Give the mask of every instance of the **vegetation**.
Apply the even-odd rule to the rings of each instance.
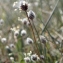
[[[63,0],[36,0],[37,1],[33,0],[0,0],[0,63],[63,63],[63,45],[62,47],[63,43],[63,6],[62,8],[63,4]]]

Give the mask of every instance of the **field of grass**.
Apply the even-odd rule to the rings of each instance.
[[[63,0],[0,0],[0,63],[63,63]]]

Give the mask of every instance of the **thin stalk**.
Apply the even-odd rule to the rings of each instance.
[[[41,49],[39,50],[42,50],[42,47],[40,37],[36,28],[34,23],[33,22],[32,20],[33,26],[37,34],[37,36],[40,42],[40,45],[39,45]],[[43,53],[41,52],[40,52],[41,54]]]
[[[55,39],[51,34],[47,28],[46,29],[46,30],[51,38],[54,43],[54,39]],[[41,19],[41,21],[43,24],[44,25],[45,25],[42,21]]]
[[[44,29],[43,29],[41,34],[43,34],[44,30],[48,27],[47,26],[51,19],[52,15],[53,15],[56,8],[58,4],[59,0],[58,0],[52,12],[45,25]]]
[[[32,20],[33,26],[37,34],[37,36],[40,42],[41,42],[40,37],[39,39],[39,35],[34,23],[33,22]]]
[[[57,41],[60,42],[54,38],[51,34],[47,28],[46,29],[46,30],[51,38],[53,42]],[[42,20],[41,18],[40,20],[43,24],[45,27],[45,25]],[[41,3],[41,7],[42,9],[42,5]],[[41,16],[42,16],[42,15],[41,14]]]
[[[46,44],[44,44],[44,56],[46,61],[44,62],[47,63],[47,53],[46,48]]]
[[[46,29],[46,30],[54,43],[55,41],[60,42],[58,40],[53,37],[47,28]],[[45,25],[42,20],[40,20],[43,24],[44,25]],[[47,40],[49,41],[48,38]]]
[[[27,11],[25,11],[29,22],[30,23],[30,27],[33,35],[34,41],[36,48],[35,50],[38,55],[39,56],[40,56],[40,52],[38,51],[38,47],[36,41],[35,34],[31,23],[28,16]]]

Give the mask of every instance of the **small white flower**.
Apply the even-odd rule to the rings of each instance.
[[[25,25],[29,24],[28,23],[28,19],[26,18],[25,18],[20,21]]]
[[[18,36],[19,34],[19,30],[17,30],[14,32],[14,36]]]
[[[7,49],[9,49],[9,46],[4,47]]]
[[[46,43],[47,41],[45,37],[41,35],[40,38],[40,39],[42,43]]]
[[[25,57],[24,59],[26,63],[30,62],[30,58],[29,57]]]
[[[8,40],[5,38],[1,38],[1,42],[4,43]]]
[[[29,53],[26,54],[29,56],[31,56],[32,52],[31,50]]]
[[[13,7],[18,7],[16,5],[19,3],[17,1],[13,3]]]
[[[1,26],[4,22],[4,20],[2,19],[0,19],[0,24]]]
[[[59,43],[57,40],[56,42],[57,46]]]
[[[14,58],[12,57],[9,58],[11,59],[9,60],[14,61]]]
[[[33,20],[36,16],[34,12],[31,10],[28,12],[28,15],[29,19]]]
[[[26,1],[20,0],[21,1],[17,1],[13,3],[13,7],[17,9],[21,10],[21,9],[25,11],[28,9],[28,3]]]
[[[14,44],[9,44],[9,46],[12,52],[13,50],[14,52],[15,46]]]
[[[26,40],[27,45],[28,44],[32,44],[33,42],[33,40],[32,39],[28,37]]]
[[[38,55],[34,54],[32,56],[31,54],[31,59],[32,61],[36,61],[40,59],[39,58]]]
[[[26,30],[22,30],[21,32],[21,36],[26,36],[27,33]]]
[[[14,48],[16,46],[13,44],[8,45],[11,47],[9,48]]]
[[[12,53],[7,54],[10,56],[14,54]]]
[[[44,59],[45,58],[44,55],[40,55],[40,59]]]
[[[20,8],[25,11],[28,9],[28,3],[25,1],[20,1]]]
[[[9,46],[6,46],[5,48],[7,52],[7,53],[11,53],[12,52]]]

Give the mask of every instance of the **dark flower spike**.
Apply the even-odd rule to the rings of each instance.
[[[20,8],[24,11],[26,11],[28,9],[28,5],[26,1],[21,1],[21,3]]]

